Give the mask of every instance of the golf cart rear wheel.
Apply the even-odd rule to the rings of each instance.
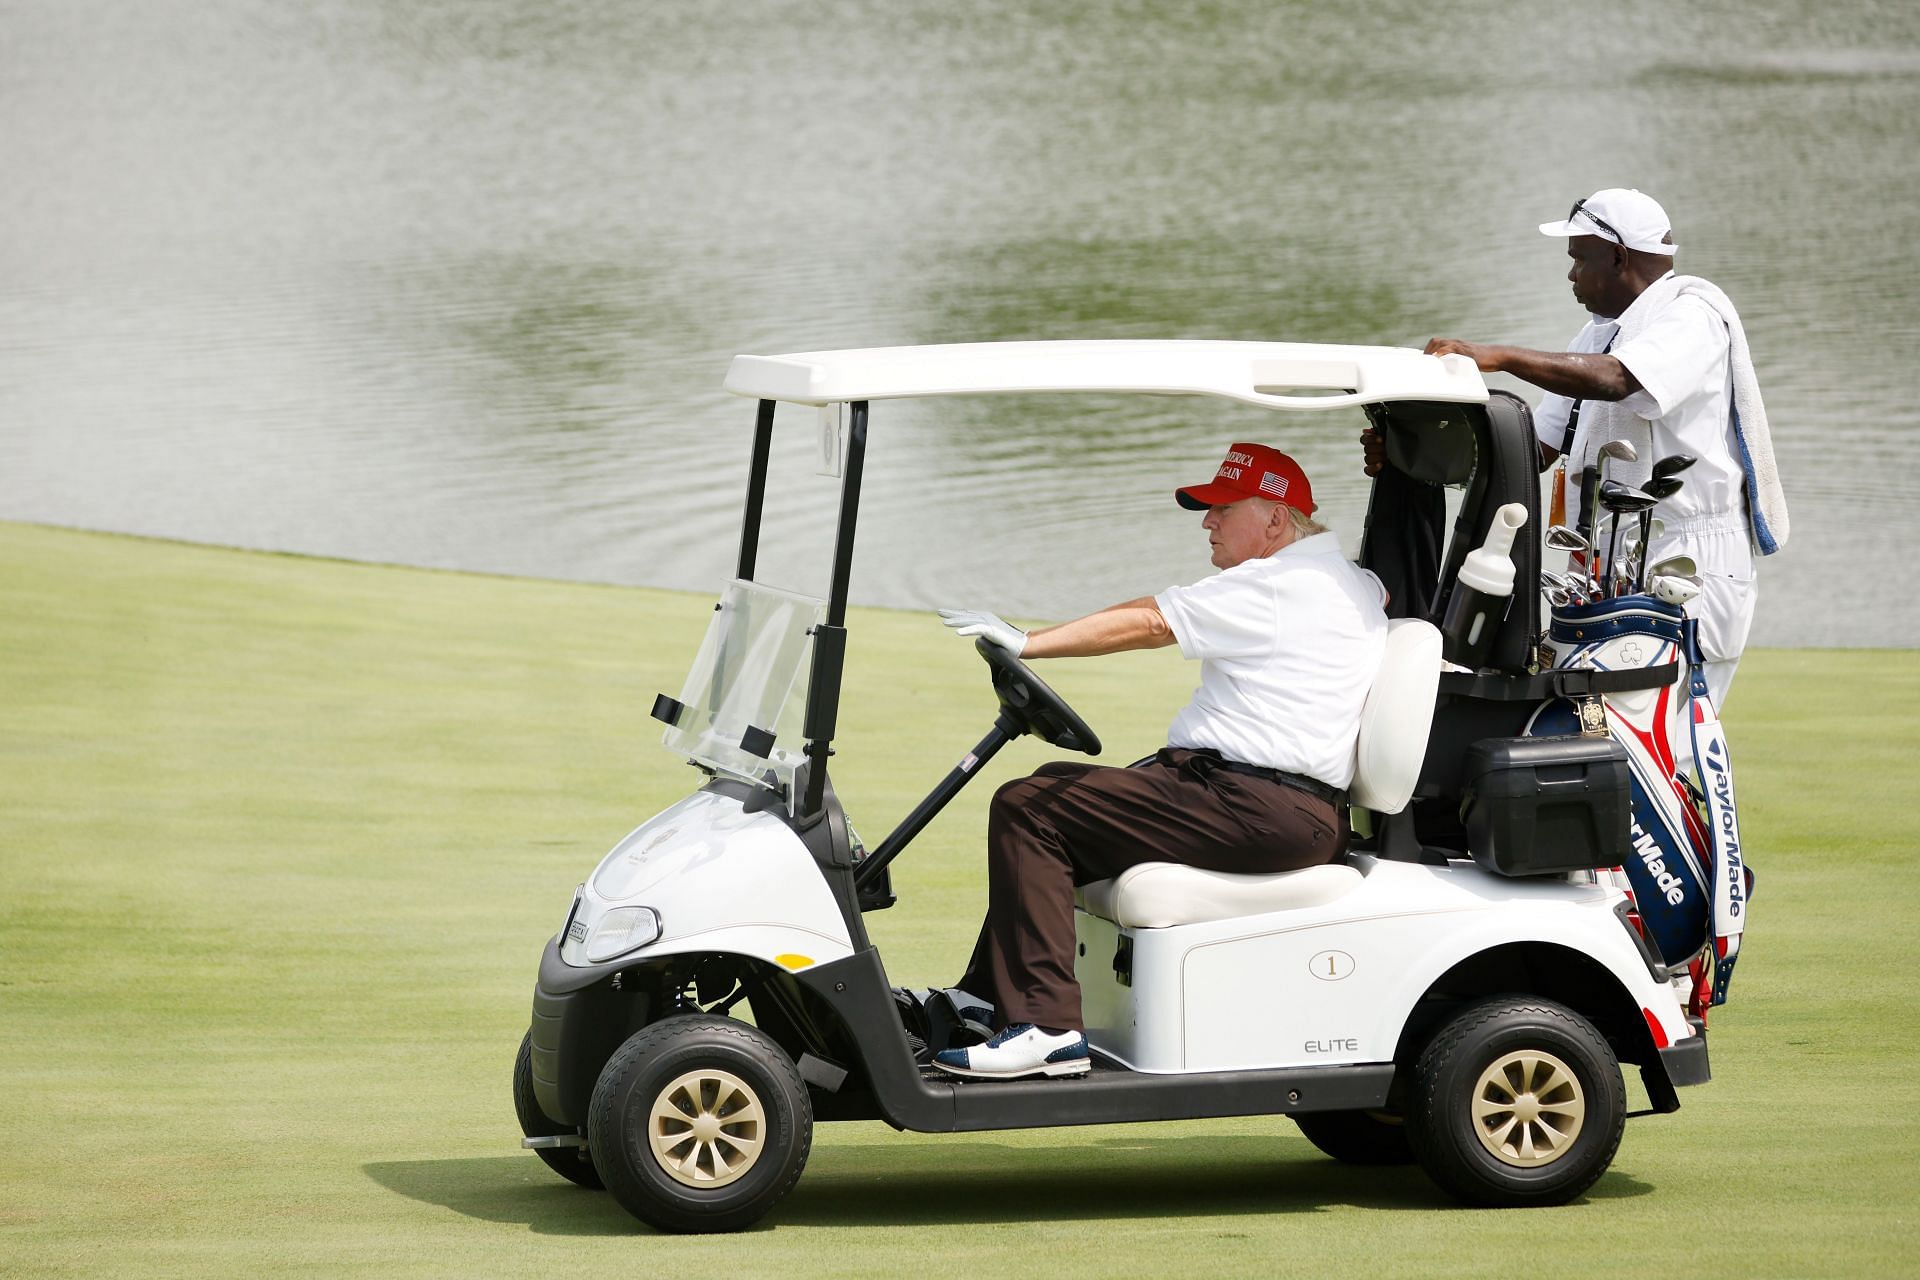
[[[1474,1005],[1444,1025],[1415,1063],[1407,1130],[1414,1154],[1435,1182],[1457,1198],[1473,1204],[1502,1207],[1562,1204],[1579,1196],[1603,1174],[1618,1149],[1626,1114],[1625,1092],[1616,1056],[1599,1032],[1577,1012],[1550,1002],[1507,997]]]
[[[578,1130],[548,1118],[541,1110],[533,1090],[531,1033],[522,1040],[515,1062],[512,1087],[514,1104],[523,1136],[537,1137],[574,1135]],[[564,1178],[582,1187],[598,1190],[602,1187],[602,1180],[583,1146],[566,1148],[536,1148],[535,1153],[547,1166]]]
[[[1370,1166],[1408,1164],[1414,1159],[1403,1119],[1380,1111],[1348,1110],[1304,1113],[1293,1116],[1295,1122],[1311,1143],[1323,1153],[1345,1163]]]
[[[596,1085],[588,1113],[592,1158],[610,1192],[632,1215],[664,1231],[721,1232],[741,1230],[757,1221],[796,1184],[809,1155],[812,1125],[811,1101],[794,1065],[777,1043],[754,1027],[726,1018],[680,1015],[635,1032],[610,1058]]]

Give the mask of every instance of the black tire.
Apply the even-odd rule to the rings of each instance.
[[[810,1152],[812,1117],[810,1097],[792,1061],[776,1042],[758,1029],[730,1019],[694,1015],[668,1018],[636,1032],[611,1056],[596,1085],[588,1114],[592,1157],[609,1191],[634,1217],[663,1230],[675,1232],[726,1232],[744,1229],[762,1218],[797,1182]]]
[[[552,1120],[541,1111],[533,1090],[531,1036],[529,1032],[522,1040],[515,1062],[513,1078],[513,1101],[523,1136],[534,1137],[576,1134],[578,1129]],[[573,1148],[536,1148],[535,1153],[547,1166],[567,1180],[585,1188],[599,1190],[604,1185],[585,1147]]]
[[[1414,1160],[1403,1119],[1380,1112],[1360,1110],[1303,1113],[1295,1116],[1295,1122],[1311,1143],[1323,1153],[1344,1163],[1367,1166],[1405,1165]]]
[[[1443,1026],[1415,1063],[1406,1133],[1416,1157],[1438,1186],[1467,1203],[1499,1208],[1564,1204],[1586,1191],[1605,1171],[1617,1151],[1624,1128],[1626,1099],[1618,1061],[1607,1042],[1585,1018],[1560,1004],[1506,996],[1472,1006]],[[1492,1107],[1483,1118],[1475,1116],[1475,1100],[1483,1094]]]

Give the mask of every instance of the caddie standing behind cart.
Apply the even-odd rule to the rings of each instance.
[[[1639,456],[1610,470],[1611,478],[1639,485],[1659,458],[1694,457],[1682,488],[1660,505],[1663,531],[1643,553],[1643,564],[1684,553],[1696,561],[1703,588],[1687,609],[1697,620],[1705,677],[1716,706],[1723,706],[1751,626],[1757,594],[1755,556],[1775,554],[1788,540],[1788,519],[1765,414],[1741,320],[1726,294],[1702,278],[1674,274],[1675,245],[1669,218],[1658,202],[1635,190],[1611,188],[1575,202],[1566,219],[1540,225],[1544,235],[1568,237],[1571,291],[1592,315],[1564,354],[1436,337],[1425,347],[1428,354],[1464,353],[1484,372],[1507,372],[1547,391],[1534,416],[1544,468],[1565,456],[1565,480],[1577,480],[1609,440],[1630,442]],[[1567,483],[1568,518],[1580,522],[1581,484]],[[1601,524],[1588,512],[1584,523],[1596,532]]]

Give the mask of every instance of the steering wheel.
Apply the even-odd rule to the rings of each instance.
[[[1013,734],[1031,733],[1051,745],[1097,757],[1102,748],[1098,736],[1074,710],[1019,659],[984,639],[977,639],[976,650],[991,668],[992,681],[1003,719],[1011,723]]]

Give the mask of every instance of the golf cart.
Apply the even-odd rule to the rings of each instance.
[[[1601,735],[1527,736],[1541,704],[1672,677],[1672,671],[1539,670],[1539,484],[1525,403],[1487,389],[1471,361],[1390,348],[1223,342],[1042,342],[737,356],[725,387],[759,402],[738,563],[680,695],[655,701],[668,748],[702,768],[705,785],[624,837],[578,889],[544,955],[513,1083],[525,1143],[564,1178],[605,1189],[642,1221],[673,1231],[736,1231],[764,1216],[801,1176],[816,1121],[882,1119],[897,1128],[933,1133],[1285,1113],[1331,1157],[1364,1164],[1417,1160],[1443,1188],[1471,1204],[1544,1206],[1578,1197],[1611,1163],[1628,1114],[1620,1063],[1638,1065],[1654,1113],[1677,1110],[1676,1088],[1708,1079],[1704,1030],[1640,930],[1628,894],[1595,876],[1629,854],[1626,769],[1618,744]],[[1391,589],[1388,652],[1364,710],[1352,798],[1356,847],[1340,864],[1251,877],[1150,863],[1080,892],[1077,961],[1094,1069],[1078,1079],[973,1083],[940,1074],[917,1059],[863,914],[894,904],[889,865],[1006,742],[1028,732],[1067,751],[1099,752],[1094,729],[1021,662],[981,643],[996,707],[987,733],[877,847],[854,841],[829,775],[846,641],[846,612],[870,403],[891,398],[1080,391],[1212,396],[1280,411],[1360,410],[1385,442],[1386,464],[1372,490],[1361,558]],[[844,408],[841,497],[827,600],[756,583],[756,556],[777,406]],[[1492,605],[1462,573],[1498,524],[1510,538],[1515,589]],[[1460,491],[1451,537],[1444,536],[1448,489]]]

